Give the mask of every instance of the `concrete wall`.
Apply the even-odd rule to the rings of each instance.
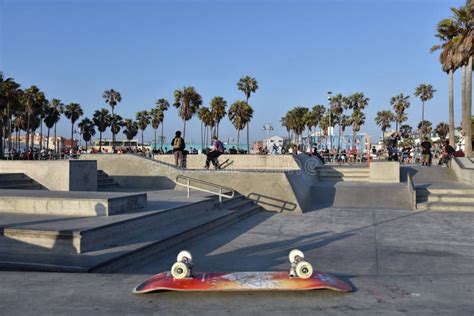
[[[455,173],[459,181],[461,181],[468,184],[474,185],[474,163],[470,162],[472,161],[465,157],[455,157],[454,159],[453,157],[451,164],[451,168]]]
[[[391,161],[371,161],[369,170],[369,181],[376,183],[400,183],[400,166],[399,162]]]
[[[80,159],[97,159],[97,169],[103,170],[122,186],[149,189],[172,189],[176,187],[174,181],[178,175],[182,175],[229,187],[235,190],[239,193],[257,201],[261,206],[268,210],[274,211],[298,213],[309,210],[311,206],[308,202],[309,189],[313,182],[317,180],[317,176],[304,170],[311,170],[311,165],[318,164],[318,161],[309,162],[311,158],[301,157],[303,164],[307,167],[302,170],[292,170],[288,171],[276,170],[261,172],[249,170],[241,171],[224,170],[220,171],[190,170],[181,170],[162,162],[132,155],[82,155]],[[286,156],[294,160],[293,156]],[[200,155],[201,159],[205,156]]]
[[[219,158],[220,163],[229,160],[229,165],[224,169],[231,170],[237,169],[250,170],[296,170],[300,168],[292,155],[221,155]],[[206,160],[206,156],[202,154],[197,155],[187,155],[187,168],[192,169],[203,169]],[[153,159],[169,164],[174,165],[174,155],[156,155]]]
[[[60,160],[52,161],[2,161],[0,164],[0,173],[22,173],[44,186],[49,190],[60,191],[97,191],[97,163],[94,159],[89,161],[83,160]]]

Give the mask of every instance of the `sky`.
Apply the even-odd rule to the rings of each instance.
[[[107,106],[102,97],[103,91],[113,88],[121,93],[122,101],[115,109],[123,118],[134,118],[136,112],[151,109],[158,98],[165,98],[173,104],[173,91],[191,85],[203,96],[203,105],[207,107],[214,96],[223,96],[229,104],[245,97],[235,86],[240,77],[247,75],[257,78],[259,88],[249,101],[254,109],[254,117],[250,124],[251,142],[266,136],[262,128],[265,123],[272,123],[274,130],[271,135],[287,135],[286,130],[280,126],[280,118],[294,106],[327,105],[327,92],[347,94],[362,92],[370,99],[366,114],[367,120],[361,131],[371,133],[374,142],[382,134],[373,120],[377,112],[391,109],[390,98],[400,93],[411,96],[411,106],[408,110],[408,124],[415,126],[421,119],[421,102],[412,94],[419,83],[432,84],[437,91],[433,99],[426,104],[425,118],[433,122],[448,121],[448,76],[442,72],[438,59],[439,53],[429,54],[430,47],[439,43],[434,36],[437,23],[450,15],[449,7],[462,5],[464,0],[316,0],[310,1],[270,0],[266,1],[186,0],[168,1],[124,0],[0,0],[0,69],[6,77],[12,77],[25,88],[34,84],[44,91],[48,99],[59,98],[65,103],[80,103],[87,117],[91,118],[94,111]],[[165,133],[167,141],[183,126],[174,107],[165,114]],[[455,73],[455,122],[459,125],[461,118],[460,71]],[[196,117],[187,123],[187,141],[200,142],[200,122]],[[226,117],[221,124],[220,137],[225,140],[238,134]],[[63,118],[58,127],[60,133],[70,135],[70,122]],[[145,141],[152,141],[153,133],[151,127],[145,133]],[[112,138],[108,131],[104,137]]]

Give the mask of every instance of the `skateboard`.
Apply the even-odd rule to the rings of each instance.
[[[222,170],[220,169],[224,169],[234,163],[232,162],[234,161],[228,161],[231,159],[226,159],[226,160],[218,165],[217,169]]]
[[[282,271],[276,272],[192,272],[193,267],[192,256],[188,251],[182,251],[178,254],[176,263],[172,266],[171,271],[160,273],[151,277],[134,288],[133,293],[138,294],[147,293],[155,291],[298,291],[320,289],[329,289],[344,292],[348,292],[352,291],[352,287],[347,283],[333,276],[313,269],[312,265],[308,262],[304,260],[304,255],[299,249],[295,249],[290,252],[289,257],[291,266],[289,272]]]

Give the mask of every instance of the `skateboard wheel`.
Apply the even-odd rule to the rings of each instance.
[[[297,249],[294,249],[290,251],[289,255],[289,259],[290,263],[296,262],[296,258],[299,257],[301,258],[299,259],[304,259],[304,255],[303,252]]]
[[[189,276],[189,269],[187,265],[185,263],[181,262],[177,262],[172,266],[171,271],[172,276],[176,279],[181,279],[185,278]]]
[[[295,269],[296,271],[296,273],[299,278],[306,279],[311,277],[313,273],[313,269],[312,265],[308,262],[304,261],[302,261],[297,264]]]
[[[189,262],[193,261],[192,260],[192,256],[190,252],[186,250],[183,250],[182,252],[181,250],[177,256],[177,261],[180,262],[184,262],[186,259]]]

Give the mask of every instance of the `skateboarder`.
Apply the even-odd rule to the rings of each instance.
[[[224,147],[221,141],[219,140],[218,140],[217,136],[213,136],[212,141],[212,148],[208,151],[205,165],[205,169],[209,169],[210,164],[211,160],[213,164],[216,169],[218,168],[218,162],[217,158],[224,152]]]
[[[172,147],[175,160],[175,165],[179,168],[184,167],[184,152],[185,144],[184,140],[181,136],[181,131],[176,131],[175,136],[171,142]]]

